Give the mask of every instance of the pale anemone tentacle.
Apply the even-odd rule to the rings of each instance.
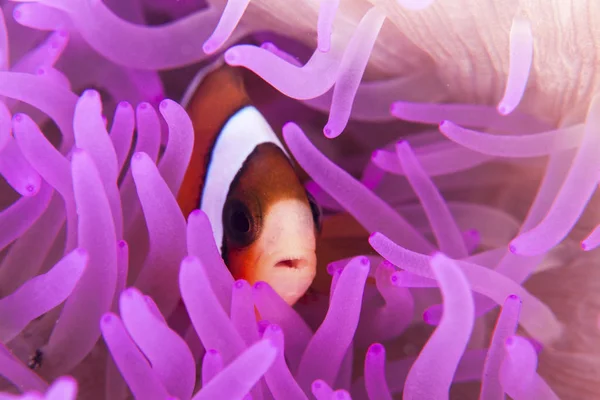
[[[339,6],[340,0],[320,0],[320,7],[318,17],[317,31],[318,35],[318,49],[322,52],[328,52],[331,45],[331,36],[336,13]]]
[[[533,56],[533,38],[530,21],[518,17],[513,20],[510,33],[510,62],[508,75],[508,79],[504,95],[497,107],[500,114],[505,115],[509,114],[516,108],[522,97],[525,91]]]
[[[133,68],[147,70],[166,69],[201,61],[205,59],[206,55],[200,52],[194,52],[194,48],[199,50],[198,37],[208,37],[212,29],[211,22],[217,19],[220,11],[212,7],[195,13],[180,20],[173,24],[169,24],[163,27],[152,27],[133,24],[118,17],[102,1],[84,2],[65,0],[40,0],[39,3],[53,7],[66,12],[77,30],[96,51],[117,64]],[[238,29],[234,38],[241,38],[242,34]],[[131,47],[137,49],[135,55],[130,52]],[[174,41],[178,46],[171,46]],[[122,44],[114,47],[114,43]]]

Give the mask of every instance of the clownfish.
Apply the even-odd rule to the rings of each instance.
[[[321,222],[321,211],[314,199],[305,189],[293,160],[277,135],[263,116],[252,104],[246,91],[240,71],[221,62],[200,71],[192,81],[182,100],[194,127],[195,140],[190,163],[184,177],[177,199],[184,216],[199,208],[206,214],[211,224],[215,241],[225,263],[235,279],[245,279],[251,284],[260,281],[267,282],[288,304],[293,305],[306,293],[315,278],[317,266],[316,244]]]

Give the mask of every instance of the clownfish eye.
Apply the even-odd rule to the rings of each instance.
[[[240,210],[234,210],[230,216],[230,225],[232,229],[241,234],[244,234],[250,231],[250,222],[249,218],[247,214]]]
[[[247,206],[241,201],[234,199],[226,202],[223,212],[223,223],[225,234],[230,241],[237,247],[244,247],[249,245],[256,239],[258,231],[258,221],[254,217]]]
[[[313,217],[313,219],[317,232],[320,232],[322,227],[322,211],[319,205],[316,200],[310,192],[306,191],[306,193],[309,203]]]

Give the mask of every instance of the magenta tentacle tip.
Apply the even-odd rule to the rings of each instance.
[[[113,323],[116,317],[114,314],[110,313],[107,313],[102,316],[101,321],[103,324],[108,325]]]
[[[86,150],[82,148],[76,147],[74,147],[72,151],[73,156],[81,156],[87,154]]]
[[[234,286],[236,289],[240,289],[244,287],[246,283],[246,281],[244,280],[238,280],[234,282]]]
[[[375,343],[370,346],[368,351],[370,355],[371,354],[376,355],[381,353],[384,351],[384,347],[382,344],[378,343]]]
[[[193,263],[197,261],[197,258],[195,256],[187,255],[182,261],[182,263],[189,264]]]
[[[333,275],[335,271],[336,267],[335,264],[329,263],[326,268],[326,272],[330,275]]]
[[[511,337],[506,338],[505,342],[505,346],[508,348],[510,348],[514,346],[516,341],[514,337],[513,336],[509,336]]]
[[[205,54],[209,55],[214,53],[217,50],[215,42],[211,40],[208,40],[203,44],[202,49]]]
[[[75,250],[80,257],[83,258],[87,258],[89,255],[88,251],[86,249],[82,248],[76,248]]]
[[[324,136],[330,139],[331,139],[335,138],[339,136],[339,133],[335,132],[334,131],[330,126],[326,125],[323,130]]]
[[[239,53],[237,50],[233,49],[228,49],[224,54],[224,59],[227,64],[231,66],[235,66],[239,65],[240,59]]]
[[[141,152],[137,152],[132,156],[132,160],[136,162],[139,162],[143,160],[145,155],[145,153]]]

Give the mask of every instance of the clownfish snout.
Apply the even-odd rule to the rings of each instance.
[[[265,281],[290,305],[295,304],[305,293],[312,283],[316,274],[316,232],[312,213],[309,205],[298,200],[289,199],[280,201],[271,206],[264,219],[261,235],[255,244],[254,253],[257,257],[255,263],[248,263],[245,275],[252,281]]]

